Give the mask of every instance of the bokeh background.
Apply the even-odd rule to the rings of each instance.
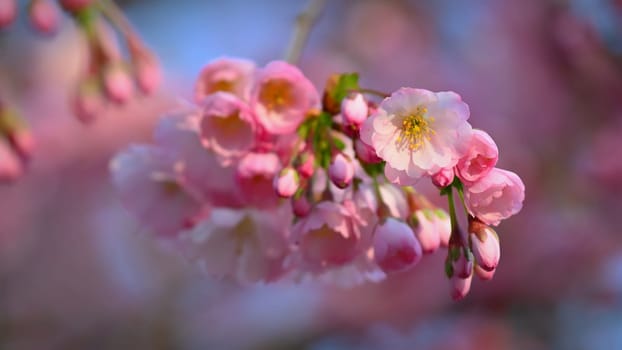
[[[527,185],[526,200],[522,212],[499,226],[503,259],[492,282],[475,281],[470,295],[461,302],[452,302],[443,272],[444,252],[437,252],[408,273],[394,275],[384,282],[347,289],[329,286],[280,284],[244,287],[207,278],[165,246],[144,235],[136,222],[123,210],[110,184],[106,166],[111,156],[132,142],[147,142],[161,112],[191,96],[193,80],[203,64],[221,55],[248,57],[261,64],[282,57],[303,1],[135,1],[119,2],[143,38],[159,56],[166,78],[158,95],[137,100],[121,108],[111,108],[92,125],[81,125],[71,114],[68,101],[84,55],[84,41],[67,18],[54,38],[37,36],[23,20],[0,32],[0,91],[18,105],[31,124],[39,145],[27,175],[14,184],[0,186],[0,349],[532,349],[622,349],[622,0],[511,0],[501,1],[403,0],[330,0],[302,56],[301,67],[319,88],[331,72],[359,71],[365,87],[389,91],[405,86],[458,91],[471,108],[471,124],[488,130],[501,150],[500,166],[518,172]]]

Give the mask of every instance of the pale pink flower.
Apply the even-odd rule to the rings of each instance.
[[[298,173],[294,169],[290,167],[286,167],[279,172],[279,175],[274,178],[274,188],[278,196],[282,198],[289,198],[295,194],[299,187],[300,181]]]
[[[452,92],[442,92],[436,93],[421,89],[401,88],[381,103],[377,111],[364,122],[361,129],[361,140],[371,146],[379,157],[386,161],[385,174],[390,181],[402,185],[411,185],[424,175],[432,176],[443,169],[453,167],[463,155],[471,137],[471,127],[467,120],[469,116],[469,108],[458,95]]]
[[[391,217],[378,224],[374,232],[373,243],[375,260],[381,269],[388,273],[402,271],[412,267],[418,263],[422,256],[422,249],[420,244],[415,237],[412,229],[403,221]]]
[[[490,227],[486,227],[482,232],[477,233],[470,233],[471,250],[478,265],[486,271],[493,271],[498,265],[500,258],[500,246],[498,238],[494,232]]]
[[[471,214],[487,224],[492,225],[498,225],[500,221],[509,217],[517,213],[521,210],[525,194],[525,188],[523,182],[515,173],[497,168],[493,168],[487,175],[470,185],[466,186],[465,194],[466,204]]]
[[[199,126],[202,113],[198,110],[176,112],[161,118],[155,130],[154,137],[155,143],[173,154],[180,165],[181,171],[189,187],[215,206],[240,207],[244,204],[237,184],[235,180],[236,167],[232,166],[224,167],[216,156],[201,143]]]
[[[156,234],[171,235],[191,226],[199,216],[205,212],[203,204],[187,191],[175,163],[175,159],[170,153],[153,146],[141,146],[135,145],[116,155],[110,164],[113,182],[118,191],[124,205],[143,225],[153,230]]]
[[[353,178],[354,174],[354,168],[351,160],[345,155],[341,153],[337,153],[333,158],[329,166],[328,172],[331,182],[341,189],[345,188],[349,186]]]
[[[432,209],[423,209],[417,210],[411,215],[409,222],[418,241],[420,242],[423,252],[427,254],[435,252],[441,246],[441,239],[437,224],[437,217]]]
[[[369,109],[367,102],[362,94],[357,93],[352,96],[348,96],[343,99],[341,106],[341,114],[345,122],[352,125],[357,126],[361,125],[367,118]]]
[[[319,96],[317,90],[298,68],[283,61],[273,61],[258,72],[256,81],[251,93],[251,105],[255,112],[259,124],[270,134],[287,134],[293,132],[305,118],[307,113],[319,104]]]
[[[286,207],[281,207],[270,211],[246,209],[242,210],[236,210],[220,208],[214,209],[209,217],[200,223],[191,231],[181,236],[181,243],[186,256],[211,276],[231,279],[241,283],[252,283],[262,281],[271,282],[282,276],[285,271],[283,261],[289,251],[288,244],[289,226],[283,224],[292,219],[290,210]]]
[[[228,92],[233,94],[244,100],[248,100],[251,87],[256,68],[254,63],[248,60],[235,58],[219,58],[209,63],[202,69],[196,82],[194,92],[196,101],[201,102],[204,98],[213,93],[219,91]]]
[[[472,278],[471,274],[468,278],[461,278],[454,275],[450,280],[450,295],[454,301],[458,301],[462,299],[469,293],[471,286]]]
[[[298,246],[302,260],[302,268],[314,272],[320,272],[328,268],[342,266],[352,261],[361,251],[361,235],[352,213],[343,206],[334,202],[324,201],[315,205],[311,212],[292,227],[292,237]]]
[[[205,145],[213,150],[216,154],[224,159],[226,163],[233,158],[242,156],[251,150],[255,143],[255,123],[252,113],[246,104],[236,96],[225,92],[217,92],[206,97],[203,102],[202,118],[200,126],[201,136]]]
[[[393,217],[405,220],[408,218],[409,210],[408,203],[404,194],[401,188],[390,183],[385,183],[380,185],[380,192],[385,205],[388,207],[390,215]]]
[[[462,181],[466,183],[473,183],[489,173],[493,169],[497,162],[498,158],[498,149],[493,139],[485,132],[477,129],[473,130],[471,139],[469,143],[469,147],[466,153],[458,162],[456,166],[456,170],[457,174]]]
[[[264,208],[275,207],[278,203],[278,197],[274,190],[273,184],[274,178],[281,167],[281,165],[277,155],[273,153],[247,153],[240,161],[237,167],[236,180],[239,186],[242,198],[249,205]]]
[[[441,188],[451,185],[454,180],[454,169],[452,168],[444,168],[435,174],[431,176],[432,183],[436,186]]]

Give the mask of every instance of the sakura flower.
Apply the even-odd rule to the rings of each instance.
[[[343,206],[337,203],[324,201],[317,204],[308,215],[296,223],[292,229],[292,238],[297,242],[302,259],[303,269],[315,272],[320,272],[328,268],[342,266],[352,261],[361,251],[361,236],[352,213]]]
[[[493,168],[488,174],[473,184],[466,187],[465,196],[467,208],[471,214],[487,224],[497,226],[500,221],[509,217],[517,213],[521,210],[525,194],[525,188],[523,182],[515,173],[497,168]]]
[[[250,110],[246,104],[234,95],[224,92],[217,92],[206,97],[203,104],[202,118],[200,127],[201,137],[205,145],[210,148],[218,155],[227,161],[234,157],[240,157],[249,151],[253,147],[255,142],[254,135],[255,126],[254,119]]]
[[[220,58],[209,63],[202,69],[196,82],[194,92],[196,101],[200,102],[209,95],[215,92],[221,91],[231,93],[244,100],[248,99],[253,77],[255,73],[255,64],[251,61],[243,59],[231,58]]]
[[[273,61],[258,72],[256,81],[251,94],[250,103],[256,114],[257,121],[266,132],[279,135],[293,132],[305,118],[307,113],[319,104],[319,96],[317,90],[298,68],[282,61]]]
[[[277,155],[273,153],[249,153],[240,160],[237,168],[236,181],[239,186],[243,200],[250,205],[264,208],[277,206],[278,198],[274,190],[273,183],[275,176],[281,167],[281,165]]]
[[[185,188],[174,159],[171,154],[152,146],[133,146],[115,156],[110,165],[114,185],[117,189],[123,203],[130,212],[137,217],[142,224],[151,229],[157,234],[166,235],[172,235],[181,230],[192,226],[195,221],[204,211],[203,205],[192,195]]]
[[[272,281],[282,276],[284,272],[283,260],[288,252],[288,226],[282,223],[292,219],[288,208],[281,207],[271,211],[249,209],[239,210],[220,208],[213,210],[210,217],[200,223],[190,232],[181,237],[182,246],[189,259],[197,264],[209,275],[220,278],[229,278],[241,283],[252,283],[260,281]]]
[[[362,126],[360,136],[362,140],[373,148],[378,156],[386,161],[385,174],[390,181],[402,185],[412,185],[424,175],[431,176],[443,169],[453,167],[463,155],[471,137],[471,127],[467,120],[469,116],[469,108],[458,95],[452,92],[441,92],[435,93],[424,89],[401,88],[381,103],[376,113],[369,117]]]
[[[490,172],[496,164],[498,159],[498,149],[493,139],[484,131],[475,129],[473,130],[467,153],[460,159],[456,166],[457,174],[463,182],[468,183],[475,182]]]
[[[382,269],[386,273],[406,270],[418,263],[422,256],[422,249],[411,228],[405,222],[392,218],[388,218],[378,225],[375,230],[373,239],[374,253],[375,260]]]

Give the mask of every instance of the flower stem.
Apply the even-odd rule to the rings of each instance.
[[[456,216],[454,200],[453,195],[453,188],[450,188],[447,194],[449,211],[451,224],[452,232],[454,232],[458,225]]]
[[[309,0],[304,10],[297,16],[293,34],[285,55],[285,60],[293,65],[298,62],[305,44],[306,44],[310,31],[320,15],[324,6],[325,6],[326,0]]]

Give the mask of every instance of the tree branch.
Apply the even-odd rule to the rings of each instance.
[[[290,63],[294,64],[298,62],[305,44],[306,44],[310,31],[320,15],[325,5],[327,0],[309,0],[304,10],[297,16],[293,34],[285,55],[285,60]]]

